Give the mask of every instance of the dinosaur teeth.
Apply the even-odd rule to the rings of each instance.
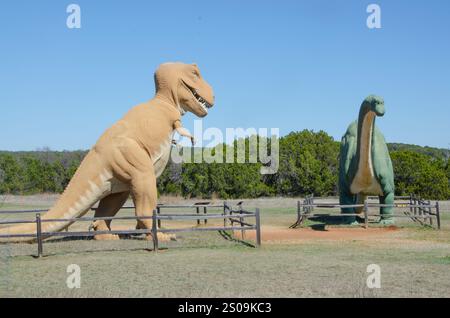
[[[190,88],[191,91],[197,101],[207,113],[207,109],[212,107],[212,105],[208,103],[205,99],[200,96],[195,89]]]
[[[204,99],[199,96],[197,97],[196,98],[196,99],[198,103],[207,114],[209,106],[209,105]]]
[[[199,101],[199,104],[206,113],[208,112],[208,108],[207,108],[205,103],[200,103]]]

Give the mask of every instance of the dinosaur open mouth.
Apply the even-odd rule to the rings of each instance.
[[[193,95],[196,99],[198,103],[206,113],[208,113],[208,109],[212,107],[212,105],[210,104],[204,99],[199,95],[195,89],[188,86],[187,87],[189,88]]]

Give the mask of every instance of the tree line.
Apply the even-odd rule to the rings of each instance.
[[[253,198],[265,196],[302,196],[308,194],[319,196],[335,196],[338,192],[339,143],[323,131],[316,132],[304,130],[281,137],[279,141],[279,167],[277,173],[269,175],[260,174],[261,163],[186,163],[178,164],[170,162],[158,181],[158,193],[187,197],[208,198]],[[83,151],[69,151],[59,152],[43,149],[38,151],[28,152],[0,152],[0,193],[22,194],[49,193],[59,193],[63,191],[87,152]],[[388,144],[393,162],[397,195],[406,195],[414,193],[425,198],[442,200],[450,198],[450,169],[447,151],[441,149],[401,144]],[[231,146],[221,144],[211,151],[222,150],[224,157]],[[245,153],[248,160],[248,146]],[[191,147],[182,151],[192,151]],[[249,144],[249,137],[244,141]],[[237,141],[233,146],[236,151]]]

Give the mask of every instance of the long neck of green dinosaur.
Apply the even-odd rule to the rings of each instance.
[[[358,161],[358,165],[359,169],[372,169],[372,157],[371,153],[373,132],[374,131],[376,114],[367,105],[362,105],[360,111],[358,121],[357,151]]]

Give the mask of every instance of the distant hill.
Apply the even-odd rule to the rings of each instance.
[[[448,160],[450,152],[450,150],[448,149],[437,148],[425,146],[426,147],[411,144],[395,143],[390,143],[389,142],[388,147],[390,151],[410,151],[422,154],[428,155],[434,158],[446,160]]]
[[[30,156],[45,162],[52,163],[59,160],[66,168],[71,161],[81,161],[89,150],[74,150],[54,151],[46,148],[32,151],[4,151],[0,150],[0,154],[12,154],[15,158],[20,159],[24,157]],[[430,156],[434,158],[448,160],[450,156],[450,149],[437,148],[426,146],[421,146],[412,144],[396,143],[388,143],[389,151],[410,151]]]
[[[7,154],[11,155],[15,158],[19,160],[27,157],[31,157],[47,163],[53,164],[55,162],[60,162],[65,168],[69,167],[72,162],[80,162],[88,152],[87,150],[63,151],[55,151],[48,149],[43,150],[27,151],[0,151],[0,155]]]

